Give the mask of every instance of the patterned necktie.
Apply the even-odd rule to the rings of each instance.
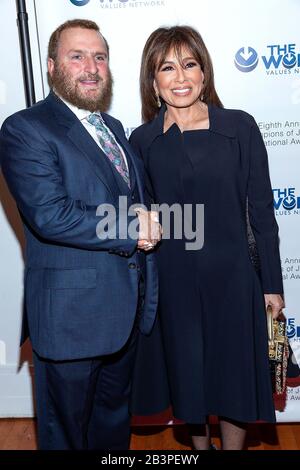
[[[99,114],[93,113],[87,117],[87,121],[95,127],[97,137],[99,141],[101,147],[109,159],[123,178],[129,188],[130,186],[130,181],[129,174],[124,158],[120,149],[116,141],[114,136],[104,123],[102,118]]]

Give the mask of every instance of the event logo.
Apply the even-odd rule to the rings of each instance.
[[[283,189],[277,188],[273,190],[274,202],[274,207],[277,215],[281,215],[300,214],[300,196],[295,195],[295,188],[285,188]]]
[[[272,44],[266,46],[266,52],[260,55],[262,64],[267,75],[275,75],[290,74],[293,72],[299,74],[300,72],[300,53],[296,50],[296,46],[295,42],[290,44]],[[258,52],[251,47],[242,47],[236,53],[234,62],[239,71],[244,72],[250,72],[254,70],[258,64],[259,58]]]
[[[287,335],[289,339],[294,338],[300,338],[300,325],[295,325],[295,318],[288,318],[287,321]]]
[[[132,8],[147,7],[164,6],[166,0],[98,0],[98,5],[102,8],[108,9],[127,8],[125,7]],[[91,0],[69,0],[72,4],[79,7],[88,4]]]
[[[90,0],[70,0],[72,4],[74,4],[76,6],[83,6],[87,4],[87,2],[88,4]]]
[[[234,61],[237,68],[242,72],[250,72],[255,69],[258,63],[258,55],[256,51],[251,47],[241,47],[237,52],[235,56],[235,60]]]
[[[261,57],[264,64],[266,70],[277,70],[282,67],[286,69],[293,69],[296,65],[300,67],[300,54],[297,54],[295,50],[296,44],[287,44],[282,46],[280,45],[267,45],[268,50],[268,54]]]

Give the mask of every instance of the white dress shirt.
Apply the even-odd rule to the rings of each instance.
[[[88,122],[87,118],[91,113],[90,111],[82,109],[80,109],[73,105],[68,102],[64,99],[58,95],[59,97],[65,104],[76,116],[92,137],[96,143],[101,149],[103,152],[103,150],[100,144],[97,136],[95,127],[90,123]],[[115,139],[118,146],[121,152],[123,157],[128,171],[128,164],[126,156],[124,151],[120,145],[118,143],[116,139]],[[103,120],[104,125],[108,130],[110,133],[114,135],[112,131],[106,125],[104,121]],[[101,116],[101,112],[97,112],[100,116]]]

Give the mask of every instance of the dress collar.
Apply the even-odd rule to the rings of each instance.
[[[208,104],[209,123],[209,127],[208,131],[226,136],[232,138],[236,136],[236,130],[232,120],[228,118],[227,110],[216,106],[212,104]],[[148,124],[149,128],[149,137],[151,142],[158,136],[163,134],[164,116],[166,109],[165,103],[161,108],[156,118],[155,118],[150,122]]]

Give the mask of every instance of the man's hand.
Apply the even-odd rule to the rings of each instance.
[[[162,230],[159,220],[158,213],[155,211],[147,211],[141,208],[135,209],[139,219],[139,233],[138,248],[143,250],[148,251],[154,248],[157,243],[161,240]]]
[[[272,311],[272,318],[275,319],[282,313],[282,309],[283,309],[285,305],[281,295],[279,294],[264,294],[266,311],[268,307],[270,307]]]

